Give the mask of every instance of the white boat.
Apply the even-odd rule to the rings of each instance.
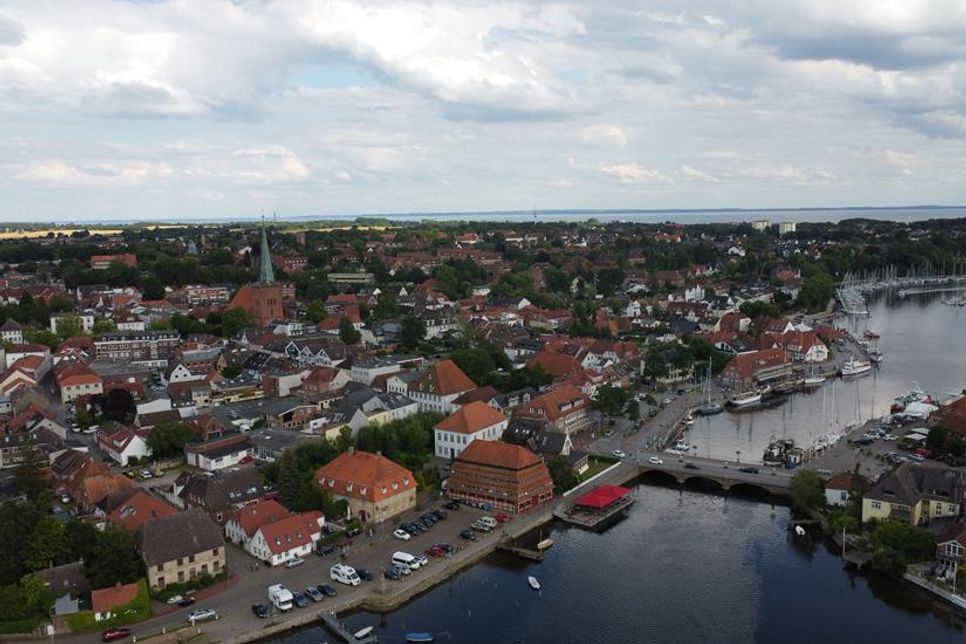
[[[817,386],[822,384],[826,381],[826,377],[823,375],[811,375],[803,379],[803,385],[806,387],[812,387]]]
[[[712,400],[711,395],[711,361],[709,361],[707,373],[702,393],[702,402],[698,409],[698,413],[703,416],[708,416],[717,414],[723,411],[722,405]]]
[[[358,640],[363,639],[367,637],[371,634],[374,629],[374,626],[368,626],[354,633],[354,638]]]
[[[540,591],[541,587],[539,581],[533,576],[528,576],[527,581],[530,587],[534,590]]]
[[[804,528],[800,525],[796,525],[795,528],[795,532],[797,536],[802,537],[800,536],[805,536],[806,532]]]
[[[762,395],[759,391],[754,391],[752,392],[748,392],[737,394],[728,400],[728,404],[735,407],[739,407],[757,403],[761,401]]]
[[[841,367],[841,376],[851,376],[864,374],[872,370],[872,363],[868,361],[861,361],[857,360],[853,357]]]

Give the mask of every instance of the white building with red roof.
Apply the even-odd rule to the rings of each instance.
[[[109,433],[103,429],[97,431],[97,441],[99,449],[122,467],[126,467],[131,458],[142,458],[152,456],[152,451],[146,441],[148,432],[144,430],[137,430],[126,428]]]
[[[81,396],[103,394],[103,378],[84,363],[77,363],[57,371],[56,380],[61,393],[62,402],[66,404],[75,400]]]
[[[318,510],[296,514],[290,514],[282,518],[261,525],[256,531],[245,547],[248,552],[257,558],[273,566],[284,563],[290,559],[311,554],[320,538],[325,519]]]
[[[456,458],[473,440],[500,440],[509,422],[508,417],[498,410],[482,401],[478,400],[462,406],[434,427],[435,456],[442,458]]]
[[[451,413],[454,409],[453,402],[464,393],[476,389],[477,385],[450,359],[434,362],[419,371],[395,374],[387,380],[387,389],[391,392],[404,394],[416,401],[421,412]]]

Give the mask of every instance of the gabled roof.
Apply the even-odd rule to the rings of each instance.
[[[478,432],[508,420],[504,414],[482,401],[475,401],[461,407],[434,427],[439,430],[468,434]]]
[[[379,454],[353,450],[342,454],[329,463],[317,469],[314,475],[315,482],[323,489],[342,496],[349,496],[370,501],[378,501],[415,488],[416,484],[412,473],[404,467]]]
[[[137,489],[130,497],[107,515],[107,520],[113,523],[122,525],[131,532],[136,532],[147,520],[169,516],[176,513],[176,509],[167,503],[143,490]]]
[[[324,518],[320,512],[312,511],[286,517],[264,525],[259,529],[265,540],[267,547],[275,554],[281,554],[295,548],[309,544],[313,541],[312,535],[320,532],[321,528],[320,523]]]
[[[254,503],[249,503],[235,511],[230,520],[237,523],[247,537],[251,538],[264,525],[287,517],[291,514],[289,510],[276,501],[271,499]]]
[[[466,463],[511,470],[521,470],[543,462],[541,458],[527,448],[498,441],[473,440],[457,457],[457,462]]]
[[[108,611],[125,606],[137,597],[139,590],[139,582],[134,582],[129,584],[119,585],[107,588],[92,591],[91,596],[92,609],[96,613]]]
[[[142,527],[141,551],[144,559],[148,566],[156,565],[186,556],[193,555],[222,546],[224,542],[220,527],[200,508],[191,508],[166,517],[148,520]]]
[[[446,359],[432,363],[409,387],[417,391],[435,394],[443,396],[462,393],[476,388],[476,384],[451,360]]]

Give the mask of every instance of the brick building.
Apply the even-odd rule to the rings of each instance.
[[[542,459],[527,448],[496,441],[475,440],[456,458],[447,482],[447,493],[450,498],[464,502],[490,504],[494,509],[514,513],[523,512],[550,501],[553,496],[553,483],[546,465]]]

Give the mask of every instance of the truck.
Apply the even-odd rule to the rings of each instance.
[[[293,605],[293,594],[281,584],[269,585],[267,591],[269,601],[280,611],[286,612],[292,609]]]

